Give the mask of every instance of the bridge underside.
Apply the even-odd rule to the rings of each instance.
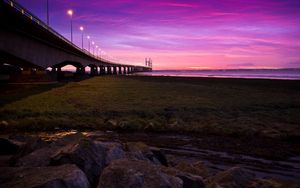
[[[0,51],[0,64],[8,64],[16,66],[20,68],[30,68],[41,69],[45,69],[42,67],[27,61],[19,58],[13,55],[7,53],[3,51]]]
[[[103,59],[100,59],[79,48],[71,43],[63,37],[47,26],[43,25],[42,21],[34,21],[19,10],[16,9],[3,1],[0,1],[0,64],[10,64],[21,68],[21,70],[28,69],[32,69],[46,72],[46,69],[50,67],[54,71],[61,72],[61,68],[67,65],[73,65],[76,69],[76,73],[85,73],[85,67],[90,67],[90,75],[119,74],[131,73],[139,71],[150,71],[149,67],[142,67],[129,65],[125,65],[109,62]],[[121,71],[121,69],[126,70],[128,71]]]

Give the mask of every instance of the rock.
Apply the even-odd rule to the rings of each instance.
[[[155,124],[152,122],[148,122],[143,129],[144,129],[145,132],[149,132],[157,130],[155,128]]]
[[[27,155],[16,160],[15,166],[29,167],[33,167],[54,166],[65,164],[76,164],[86,175],[91,185],[91,186],[95,187],[97,185],[99,177],[103,169],[111,160],[118,159],[122,154],[116,145],[110,144],[109,148],[108,144],[98,144],[91,140],[86,138],[80,133],[76,134],[68,135],[55,141],[46,147],[41,148],[34,151]]]
[[[129,158],[140,160],[149,160],[144,156],[148,154],[151,155],[151,152],[148,146],[141,142],[129,142],[125,144],[125,147]]]
[[[148,160],[155,164],[159,164],[158,165],[162,164],[167,166],[167,160],[165,156],[161,150],[157,148],[150,149],[150,147],[145,144],[141,142],[129,142],[127,143],[126,144],[126,148],[128,152],[129,158],[131,158],[141,160]]]
[[[120,143],[112,142],[104,142],[96,141],[95,143],[98,147],[98,145],[106,150],[105,155],[105,166],[109,165],[113,160],[115,160],[125,158],[125,151],[123,149],[122,145]]]
[[[157,187],[172,188],[182,187],[183,183],[181,179],[177,177],[172,176],[162,172],[159,165],[155,165],[148,161],[136,160],[120,159],[122,160],[116,160],[112,162],[109,166],[105,168],[101,176],[99,181],[98,188],[107,188],[105,187],[114,188],[126,188],[130,187],[135,188],[153,188]]]
[[[26,140],[25,144],[22,145],[19,150],[15,157],[16,160],[28,154],[32,153],[32,152],[41,148],[48,147],[49,145],[45,141],[38,137],[28,137],[23,139],[27,139]]]
[[[58,139],[51,143],[52,146],[63,146],[76,142],[81,141],[79,140],[85,138],[83,134],[79,132],[77,132],[73,134],[69,134]]]
[[[193,164],[182,161],[175,166],[175,168],[181,171],[185,172],[199,176],[201,176],[203,178],[207,178],[209,176],[209,172],[207,168],[203,162],[199,162],[193,163]]]
[[[110,126],[115,127],[119,124],[118,123],[116,120],[112,119],[111,119],[107,121],[107,125]]]
[[[19,149],[19,145],[16,144],[11,141],[11,140],[3,138],[0,138],[0,146],[1,150],[0,151],[0,155],[11,155],[16,154]]]
[[[6,121],[1,121],[0,123],[0,127],[6,127],[10,124]]]
[[[225,171],[217,173],[216,175],[207,179],[206,180],[205,182],[206,186],[204,187],[209,188],[243,188],[247,186],[255,177],[256,176],[252,173],[251,173],[240,167],[234,167]]]
[[[162,167],[162,172],[163,172],[170,175],[177,177],[181,179],[183,183],[183,188],[204,188],[204,184],[203,180],[201,176],[199,176],[184,172],[178,170],[178,169],[167,167]]]
[[[85,174],[75,165],[61,165],[63,166],[47,167],[31,167],[27,168],[21,167],[22,168],[10,167],[0,168],[0,171],[6,173],[0,173],[0,181],[1,187],[10,188],[36,187],[43,188],[66,188],[64,187],[73,188],[89,188],[90,185]]]
[[[154,156],[162,165],[167,166],[168,166],[168,162],[166,157],[164,153],[161,149],[152,147],[151,150],[153,154],[153,158]]]
[[[38,167],[49,166],[50,164],[51,155],[52,155],[59,149],[58,147],[48,146],[34,151],[29,154],[15,160],[15,165],[13,166],[21,167],[19,166],[26,167]]]
[[[49,166],[50,162],[51,156],[58,152],[58,151],[62,147],[68,144],[76,144],[76,142],[79,142],[78,135],[74,134],[75,135],[68,135],[62,138],[61,138],[54,142],[49,145],[44,141],[40,138],[36,137],[31,137],[27,140],[26,144],[22,147],[21,148],[17,155],[14,156],[12,161],[13,161],[14,166],[32,167],[36,167]]]
[[[185,175],[180,175],[176,176],[179,177],[183,182],[183,188],[204,188],[204,185],[203,180],[200,176],[196,176],[188,174],[183,174]]]
[[[99,145],[89,139],[81,139],[76,143],[70,144],[63,147],[56,151],[51,157],[51,165],[72,164],[76,164],[86,175],[92,187],[95,187],[97,184],[101,173],[105,165],[105,154],[106,150],[103,146]]]
[[[284,180],[274,179],[254,179],[247,188],[300,188],[300,185],[298,185],[295,183]]]
[[[76,145],[83,137],[84,136],[80,133],[75,133],[77,134],[70,134],[58,139],[50,144],[49,146],[47,143],[46,147],[42,147],[45,146],[39,142],[41,142],[39,138],[35,138],[28,142],[27,146],[24,147],[23,151],[20,152],[19,156],[15,157],[15,166],[31,167],[35,167],[48,166],[50,165],[51,156],[56,154],[58,152],[64,147]],[[38,149],[37,149],[32,152],[29,152],[32,150],[36,148],[40,148]],[[31,147],[29,143],[34,143]],[[30,153],[28,154],[26,156],[26,153]]]

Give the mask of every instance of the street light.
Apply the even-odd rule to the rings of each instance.
[[[81,27],[79,28],[82,34],[82,50],[83,48],[83,35],[84,27],[83,26],[79,26]]]
[[[71,18],[71,41],[73,44],[73,25],[72,20],[73,14],[73,10],[68,10],[67,13]]]
[[[49,4],[48,0],[46,1],[47,13],[47,26],[49,26]]]
[[[101,49],[99,48],[98,50],[99,54],[99,58],[101,58]]]
[[[98,56],[98,45],[96,45],[96,56]]]
[[[88,42],[88,50],[90,54],[90,36],[87,36]]]

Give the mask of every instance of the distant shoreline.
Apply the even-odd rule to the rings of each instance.
[[[257,79],[280,80],[300,80],[300,69],[296,68],[294,69],[232,69],[220,70],[222,69],[216,70],[155,70],[151,72],[146,72],[136,73],[133,75],[152,76],[161,76],[166,77],[164,76],[179,77],[188,77],[211,78],[232,78],[237,79],[235,78],[246,79]]]

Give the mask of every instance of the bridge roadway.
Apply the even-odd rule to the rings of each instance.
[[[75,45],[51,28],[46,25],[43,21],[36,17],[23,7],[15,2],[8,0],[0,0],[0,64],[6,63],[20,67],[23,70],[45,70],[50,67],[52,71],[60,72],[62,67],[68,65],[72,65],[76,67],[76,73],[85,73],[85,67],[90,67],[90,75],[113,74],[126,74],[135,72],[152,71],[151,67],[120,64],[97,57],[85,50],[83,50]]]

